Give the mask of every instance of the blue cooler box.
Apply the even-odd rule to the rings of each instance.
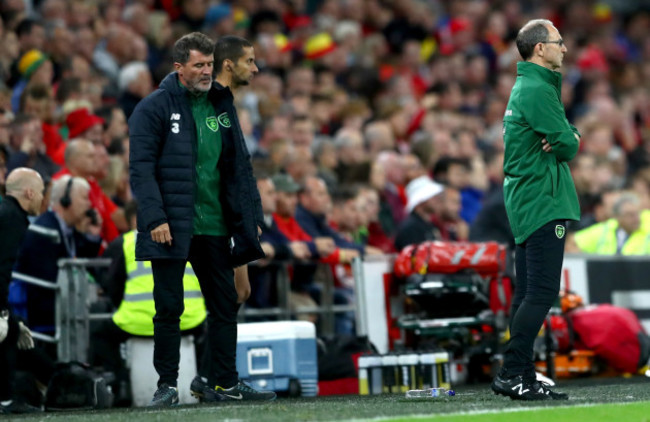
[[[238,324],[237,359],[237,370],[241,378],[257,389],[271,390],[277,392],[285,392],[292,396],[312,397],[317,395],[318,385],[318,372],[316,342],[316,331],[313,323],[304,321],[282,321],[280,322],[267,322]]]

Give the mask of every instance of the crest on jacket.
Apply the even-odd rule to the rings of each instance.
[[[558,239],[562,239],[564,237],[565,233],[565,227],[561,225],[556,225],[555,229],[555,233]]]
[[[222,127],[228,128],[231,127],[231,123],[227,113],[226,111],[218,116],[218,120]]]
[[[217,123],[217,118],[213,116],[206,118],[206,124],[210,130],[214,131],[212,132],[217,132],[219,128],[218,121]]]

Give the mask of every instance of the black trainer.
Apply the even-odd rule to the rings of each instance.
[[[23,414],[38,413],[43,411],[41,408],[33,406],[23,402],[13,400],[10,404],[6,405],[0,404],[0,414]]]
[[[523,378],[522,374],[511,378],[507,378],[497,374],[491,385],[491,389],[497,394],[507,396],[514,400],[550,400],[551,396],[547,393],[539,382],[534,379]]]
[[[158,388],[154,394],[152,401],[149,404],[150,407],[164,407],[175,406],[179,404],[179,399],[177,387],[173,387],[163,382]]]
[[[549,385],[543,382],[539,381],[538,382],[541,386],[545,394],[551,398],[553,400],[568,400],[569,398],[568,394],[551,390]]]
[[[226,400],[224,396],[218,393],[215,389],[210,387],[206,379],[203,378],[203,377],[196,375],[192,381],[190,387],[190,392],[192,396],[196,398],[202,403],[207,403],[218,402]]]
[[[276,393],[272,391],[258,391],[244,383],[243,381],[239,380],[239,382],[233,387],[227,389],[217,386],[215,387],[215,391],[222,396],[223,396],[224,400],[233,401],[243,400],[248,401],[272,401],[276,399]]]

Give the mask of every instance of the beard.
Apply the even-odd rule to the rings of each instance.
[[[188,91],[193,94],[200,94],[205,93],[209,91],[212,85],[212,78],[204,80],[199,79],[194,83],[187,87]],[[204,85],[203,82],[211,82]]]
[[[237,87],[240,86],[246,86],[250,84],[250,78],[243,78],[239,75],[233,73],[232,80],[232,85]]]

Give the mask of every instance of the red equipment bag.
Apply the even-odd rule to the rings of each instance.
[[[495,275],[500,273],[505,269],[506,255],[506,247],[496,242],[455,242],[433,241],[405,247],[396,258],[394,266],[395,275],[399,277],[406,277],[413,274],[439,273],[448,274],[471,268],[481,275]]]
[[[413,274],[412,255],[417,246],[418,245],[409,245],[404,248],[398,255],[394,263],[394,275],[401,278],[405,278]]]
[[[503,271],[505,267],[506,257],[506,247],[496,242],[482,242],[478,243],[470,242],[449,242],[433,241],[430,245],[427,271],[431,273],[454,273],[464,269],[472,269],[481,275],[494,275]]]
[[[608,365],[615,369],[623,372],[634,373],[644,362],[641,356],[641,337],[647,337],[636,315],[631,310],[606,304],[601,305],[593,305],[576,309],[568,313],[567,317],[571,320],[573,328],[580,342],[588,349],[594,351],[596,355],[604,359]]]

